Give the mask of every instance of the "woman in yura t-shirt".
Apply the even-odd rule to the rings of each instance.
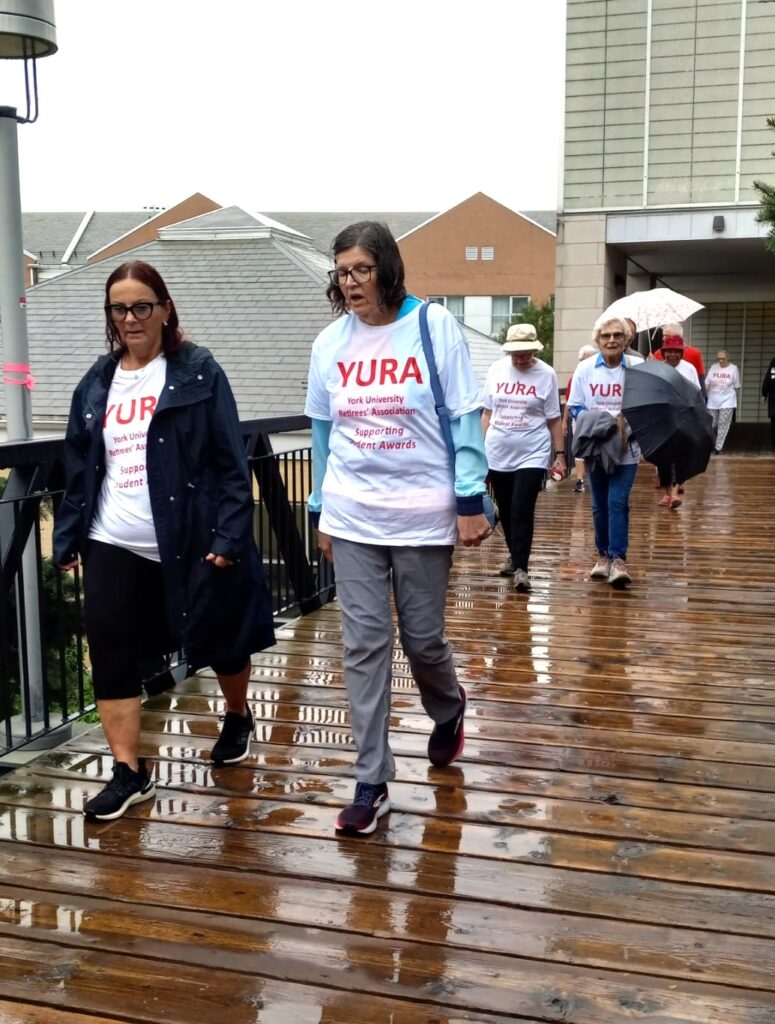
[[[465,693],[457,680],[450,646],[444,635],[444,608],[453,547],[458,537],[464,545],[476,545],[491,532],[483,510],[486,470],[477,389],[465,340],[457,321],[438,303],[428,307],[428,323],[440,382],[450,414],[455,456],[453,472],[435,407],[420,335],[419,300],[406,295],[403,263],[396,243],[386,226],[369,220],[349,226],[333,242],[334,265],[327,294],[339,318],[319,335],[312,348],[306,409],[313,429],[313,491],[308,504],[313,515],[319,513],[319,543],[323,555],[334,562],[344,641],[344,673],[349,699],[352,736],[357,750],[355,799],[337,816],[337,832],[360,835],[374,831],[378,818],[389,810],[387,783],[395,777],[395,764],[388,740],[394,638],[389,595],[394,594],[400,638],[425,709],[435,724],[428,746],[429,761],[442,768],[462,753]]]
[[[532,588],[527,570],[532,545],[536,501],[550,465],[558,480],[567,474],[557,379],[554,369],[536,357],[543,347],[532,324],[516,324],[509,328],[503,350],[505,356],[490,367],[482,396],[485,445],[492,484],[510,556],[500,571],[502,575],[513,574],[513,587],[518,592],[529,592]]]
[[[737,398],[741,385],[738,368],[730,360],[729,353],[725,350],[719,350],[716,363],[712,365],[705,377],[706,401],[707,407],[711,415],[714,435],[714,454],[720,454],[726,440],[737,404]]]

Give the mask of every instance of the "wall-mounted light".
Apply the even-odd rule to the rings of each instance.
[[[725,217],[722,215],[716,215],[713,218],[712,227],[713,233],[723,233],[725,230]]]

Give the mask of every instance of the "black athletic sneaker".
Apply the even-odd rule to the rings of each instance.
[[[374,785],[357,781],[353,803],[342,809],[336,821],[336,831],[347,834],[356,835],[364,835],[372,833],[376,828],[377,820],[390,810],[388,788],[386,783]]]
[[[143,759],[138,760],[138,771],[133,771],[125,762],[115,762],[112,779],[98,795],[87,802],[84,808],[84,815],[91,820],[105,821],[117,819],[133,804],[150,799],[155,795],[155,787]]]
[[[454,717],[445,723],[435,725],[428,744],[428,758],[435,767],[446,767],[458,758],[463,751],[464,743],[464,729],[463,725],[467,699],[464,688],[459,686],[462,704],[460,709]]]
[[[212,761],[217,765],[238,763],[245,759],[249,754],[254,722],[250,709],[246,704],[246,714],[242,716],[234,712],[226,712],[219,737],[211,752]]]

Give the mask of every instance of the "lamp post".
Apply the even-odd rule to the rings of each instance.
[[[53,53],[57,50],[53,0],[3,0],[0,10],[0,60],[23,60],[27,107],[25,115],[20,117],[14,107],[0,106],[0,310],[8,440],[24,440],[32,436],[28,343],[26,325],[26,303],[23,270],[23,250],[18,157],[17,124],[37,120],[38,109],[36,59]]]
[[[0,60],[22,60],[27,109],[21,117],[13,106],[0,106],[0,316],[8,440],[26,440],[32,437],[31,392],[33,381],[30,371],[27,329],[17,131],[17,123],[33,123],[38,117],[38,104],[36,60],[57,51],[53,0],[3,0],[0,4]],[[23,595],[17,592],[17,609],[26,608],[24,634],[26,650],[26,687],[22,687],[26,722],[43,718],[44,697],[38,590],[36,539],[31,537],[22,556],[23,576]]]

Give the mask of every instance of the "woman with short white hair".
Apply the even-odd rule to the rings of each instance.
[[[586,468],[592,499],[592,510],[598,558],[590,573],[591,578],[607,580],[613,587],[622,588],[631,581],[626,561],[628,544],[629,498],[640,458],[640,449],[634,440],[625,441],[622,428],[622,449],[618,464],[610,474],[600,466],[589,463]],[[584,411],[607,413],[620,422],[620,428],[624,427],[621,416],[625,369],[643,361],[640,356],[623,354],[632,337],[632,329],[625,320],[615,319],[595,322],[592,339],[598,353],[580,363],[574,372],[569,403],[573,417]]]

